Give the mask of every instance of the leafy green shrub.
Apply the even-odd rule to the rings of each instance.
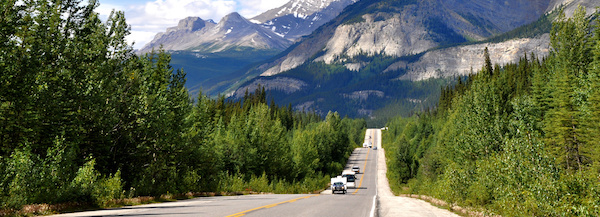
[[[117,171],[112,177],[110,176],[99,180],[98,185],[94,186],[91,196],[95,204],[101,207],[107,206],[111,200],[116,199],[124,198],[123,186],[121,182],[121,172]]]
[[[264,172],[261,176],[257,177],[253,175],[252,176],[246,188],[247,191],[260,192],[272,192],[273,190],[271,185],[270,187],[269,181],[265,173]]]
[[[598,176],[592,172],[586,175],[578,174],[564,174],[560,180],[560,199],[558,205],[559,214],[563,216],[600,216],[600,200],[597,196],[599,192],[600,185],[598,182]]]
[[[6,166],[6,175],[3,180],[2,186],[9,190],[4,191],[2,201],[4,201],[2,205],[5,208],[19,208],[23,205],[33,202],[36,195],[36,187],[38,187],[39,174],[36,170],[32,154],[29,150],[25,149],[26,150],[15,150],[11,155]]]
[[[201,191],[202,187],[200,184],[202,178],[196,170],[189,170],[187,171],[186,171],[183,177],[182,184],[182,189],[186,189],[188,191],[197,192]]]
[[[243,178],[244,177],[242,177],[238,175],[231,175],[227,174],[220,179],[218,191],[225,192],[239,192],[244,191],[245,186],[245,182]]]
[[[92,196],[93,191],[95,186],[99,184],[98,181],[98,176],[99,176],[98,172],[94,169],[95,161],[94,159],[89,159],[83,166],[79,168],[74,179],[72,181],[70,185],[70,190],[74,195],[75,199],[76,197],[78,201],[84,201],[91,202]]]

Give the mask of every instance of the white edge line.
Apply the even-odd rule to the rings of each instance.
[[[375,179],[376,188],[375,186],[376,193],[373,197],[373,203],[372,208],[370,212],[370,217],[375,217],[376,201],[376,200],[378,193],[377,181],[378,177],[378,158],[380,157],[378,153],[377,152],[376,166],[375,174],[376,180]],[[376,143],[375,145],[377,145]]]

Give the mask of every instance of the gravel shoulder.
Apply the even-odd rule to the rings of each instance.
[[[391,191],[388,180],[386,176],[387,171],[387,167],[385,163],[385,152],[381,145],[381,139],[378,139],[375,143],[378,149],[377,170],[377,199],[378,205],[377,212],[377,216],[411,217],[415,216],[436,217],[458,217],[460,216],[447,210],[436,207],[422,200],[400,196],[395,196]],[[381,130],[377,129],[375,138],[381,138]]]

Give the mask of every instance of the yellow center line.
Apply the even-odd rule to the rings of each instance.
[[[364,175],[366,171],[367,162],[370,150],[370,149],[369,147],[367,154],[367,155],[365,159],[365,163],[363,169],[363,175],[360,180],[359,185],[356,189],[352,194],[355,195],[358,191],[362,185],[362,183],[365,177],[364,176]]]
[[[228,217],[238,217],[246,215],[247,213],[261,209],[265,209],[270,208],[286,203],[290,203],[295,202],[301,199],[304,199],[312,197],[320,196],[320,194],[314,194],[316,195],[311,195],[293,199],[286,201],[276,203],[263,206],[251,209],[237,213],[231,215],[225,216]]]

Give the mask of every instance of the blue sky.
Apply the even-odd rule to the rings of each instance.
[[[135,41],[134,48],[139,49],[152,40],[157,33],[163,32],[169,27],[176,26],[179,20],[191,16],[196,16],[205,19],[212,19],[218,22],[222,17],[232,12],[237,12],[248,19],[270,9],[278,7],[289,1],[287,0],[99,0],[100,6],[97,10],[104,19],[113,9],[125,12],[128,24],[132,27],[131,35],[127,38],[130,43]]]

